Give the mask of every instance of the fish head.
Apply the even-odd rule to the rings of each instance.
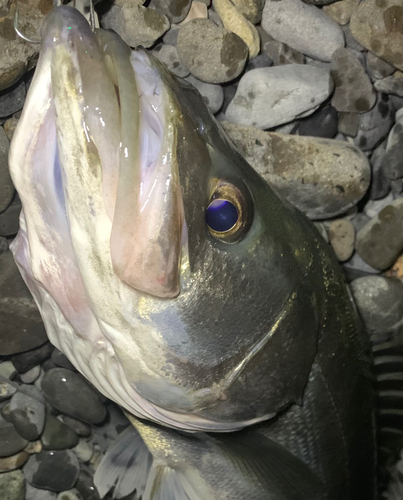
[[[56,7],[44,23],[40,59],[10,151],[11,174],[23,204],[19,233],[12,246],[17,264],[40,309],[49,338],[101,392],[133,414],[172,427],[190,430],[231,431],[273,416],[288,405],[301,400],[315,356],[320,329],[324,319],[323,273],[319,254],[324,243],[302,214],[276,195],[269,186],[240,155],[209,112],[201,95],[189,84],[173,76],[154,57],[143,50],[131,50],[115,33],[92,29],[78,11],[69,7]]]

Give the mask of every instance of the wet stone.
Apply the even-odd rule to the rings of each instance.
[[[385,154],[386,145],[386,141],[383,141],[373,152],[371,156],[370,161],[372,172],[372,176],[370,190],[370,199],[375,200],[383,198],[387,195],[390,190],[391,185],[390,180],[384,174],[382,167],[383,158]]]
[[[376,99],[376,95],[364,68],[357,57],[349,50],[344,48],[339,48],[332,54],[331,69],[331,75],[334,82],[335,88],[332,100],[332,105],[337,111],[344,112],[348,112],[363,113],[368,111],[374,106]]]
[[[185,65],[195,77],[208,83],[222,83],[230,81],[237,77],[243,71],[248,55],[248,49],[244,41],[235,34],[222,27],[218,27],[211,21],[207,19],[196,19],[187,23],[180,29],[177,41],[177,46],[179,57]]]
[[[342,112],[338,114],[338,131],[343,134],[351,137],[355,137],[357,135],[360,123],[360,118],[359,114],[355,113],[344,113]]]
[[[80,494],[77,489],[73,488],[73,489],[61,492],[57,495],[57,500],[83,500]]]
[[[16,387],[5,381],[0,380],[0,402],[4,401],[11,398],[12,395],[17,391]]]
[[[20,353],[15,355],[11,358],[15,367],[19,373],[24,373],[36,366],[39,365],[48,358],[52,353],[55,348],[50,342],[45,342],[44,344],[35,349],[26,352]]]
[[[20,110],[21,110],[25,99],[25,84],[22,80],[11,87],[10,87],[0,92],[0,117],[7,117]]]
[[[94,452],[93,448],[92,443],[91,443],[83,439],[80,439],[78,443],[73,449],[77,456],[80,460],[81,461],[85,463],[90,461]]]
[[[40,365],[37,365],[26,372],[20,376],[21,381],[25,384],[31,384],[37,380],[40,375],[41,371],[41,369]]]
[[[47,337],[42,320],[35,303],[20,274],[14,262],[11,252],[7,252],[0,255],[0,288],[2,292],[2,301],[0,301],[0,321],[3,326],[0,330],[0,355],[10,355],[33,349],[45,343]]]
[[[384,209],[357,233],[356,244],[356,250],[363,260],[375,269],[384,270],[391,266],[403,249],[403,198],[394,201]]]
[[[232,122],[264,129],[271,128],[289,122],[302,115],[306,116],[310,114],[329,96],[332,89],[332,83],[328,71],[321,68],[311,67],[305,65],[294,64],[282,66],[277,66],[269,68],[261,68],[250,71],[241,78],[234,98],[229,105],[226,111],[226,119]]]
[[[97,490],[94,485],[93,480],[93,476],[87,469],[82,469],[78,478],[76,485],[77,489],[85,500],[101,500]]]
[[[163,13],[172,23],[178,23],[182,21],[187,15],[190,9],[193,0],[152,0],[151,5],[155,7],[159,11]]]
[[[41,439],[42,445],[44,450],[60,450],[70,448],[72,448],[77,445],[79,439],[76,433],[68,426],[57,418],[49,414],[47,414],[45,426]]]
[[[383,79],[391,74],[396,71],[396,68],[388,63],[382,59],[378,58],[376,55],[371,52],[367,52],[366,61],[367,69],[369,73],[373,79]]]
[[[284,43],[275,40],[269,41],[264,44],[263,49],[273,61],[274,65],[295,64],[304,64],[305,60],[305,56],[301,53]]]
[[[384,92],[388,94],[392,94],[403,98],[403,72],[397,71],[392,75],[387,77],[381,80],[377,80],[374,85],[377,90],[381,92]]]
[[[352,15],[350,23],[351,34],[366,48],[395,67],[399,69],[403,70],[403,46],[402,42],[403,30],[403,8],[401,0],[366,0],[365,2],[361,2]]]
[[[6,472],[0,475],[0,488],[1,498],[5,500],[25,500],[25,481],[23,473],[19,470],[14,470],[16,471]]]
[[[34,487],[28,483],[26,483],[26,493],[25,500],[56,500],[58,495],[54,492],[48,490],[40,489]]]
[[[0,458],[0,473],[6,472],[17,469],[21,468],[28,459],[30,455],[25,451],[21,451],[14,455],[6,457]]]
[[[66,415],[63,415],[62,418],[63,422],[69,427],[78,435],[82,437],[89,437],[91,434],[91,428],[86,424],[77,420]]]
[[[191,75],[185,79],[194,86],[200,93],[203,97],[208,107],[213,114],[218,112],[222,106],[224,99],[224,91],[220,85],[206,83],[201,81]]]
[[[51,356],[51,360],[55,366],[68,369],[71,370],[76,371],[75,367],[74,366],[65,355],[65,354],[60,351],[56,348],[54,348],[52,353]]]
[[[331,138],[335,137],[338,131],[338,115],[336,110],[332,106],[328,105],[321,108],[310,116],[302,120],[301,121],[298,127],[298,134],[304,136],[311,136],[327,138]]]
[[[333,249],[338,260],[341,262],[347,261],[352,255],[354,251],[355,231],[353,224],[348,219],[340,219],[332,222],[328,229],[329,241]]]
[[[45,421],[45,405],[40,401],[28,395],[18,391],[12,398],[10,404],[10,417],[13,424],[18,433],[24,438],[30,441],[38,439],[43,429]]]
[[[106,411],[105,407],[97,393],[85,380],[82,376],[69,370],[62,368],[54,368],[45,373],[41,384],[45,397],[50,404],[61,412],[88,423],[100,423],[106,418]]]
[[[18,196],[14,196],[14,198],[10,205],[0,215],[0,236],[4,236],[9,237],[14,236],[17,234],[19,227],[19,217],[21,210],[22,206]]]
[[[7,421],[1,416],[0,419],[0,457],[8,457],[17,453],[23,450],[28,443],[28,441],[19,435],[12,423]]]
[[[160,44],[152,53],[162,62],[166,65],[169,70],[177,76],[181,77],[185,77],[189,75],[189,70],[184,66],[179,57],[178,52],[176,46],[171,45]]]
[[[32,455],[24,467],[24,474],[28,482],[33,486],[37,488],[44,489],[56,492],[64,491],[73,488],[78,478],[80,468],[78,459],[72,450],[63,450],[61,451],[43,451],[35,455]]]
[[[393,278],[388,278],[381,276],[369,276],[354,280],[350,285],[353,295],[361,316],[364,322],[366,329],[374,339],[378,342],[390,340],[392,337],[403,333],[403,285],[401,281]]]
[[[343,32],[339,25],[323,12],[314,6],[305,4],[299,0],[284,0],[280,1],[272,0],[268,0],[265,5],[262,17],[262,26],[265,31],[275,39],[288,45],[303,54],[322,61],[330,61],[333,53],[336,49],[344,46],[344,37]]]

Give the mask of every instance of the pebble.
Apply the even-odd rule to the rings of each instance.
[[[26,493],[25,500],[56,500],[57,498],[57,494],[51,491],[35,488],[31,485],[28,483],[26,483]]]
[[[338,115],[336,110],[330,105],[321,107],[309,117],[301,120],[297,130],[300,136],[311,136],[327,138],[331,138],[335,137],[338,131]]]
[[[28,443],[28,441],[19,435],[12,423],[5,420],[3,416],[0,416],[0,457],[8,457],[17,453],[21,451],[25,448]]]
[[[237,77],[243,71],[248,55],[248,48],[244,41],[235,34],[227,30],[223,27],[218,27],[211,20],[205,19],[196,19],[187,23],[180,29],[177,41],[177,46],[179,57],[185,65],[195,77],[208,83],[222,83],[230,81]]]
[[[13,380],[17,373],[17,371],[12,361],[8,360],[6,361],[0,362],[0,375],[7,378],[11,380]]]
[[[21,210],[22,206],[18,196],[14,196],[14,197],[11,203],[4,212],[0,214],[0,236],[4,236],[9,237],[14,236],[17,234],[19,227],[19,217]]]
[[[21,110],[24,102],[26,93],[25,88],[25,84],[23,80],[21,80],[14,85],[0,92],[0,118],[7,117],[20,110]]]
[[[269,67],[273,65],[273,61],[269,55],[265,52],[263,52],[248,62],[245,68],[245,72],[251,71],[251,70],[259,68]]]
[[[81,461],[85,463],[90,461],[94,452],[94,451],[93,447],[91,443],[83,439],[80,439],[77,444],[73,449],[77,456]]]
[[[274,65],[295,64],[305,64],[305,56],[301,53],[286,44],[276,40],[272,40],[265,43],[263,49],[273,61]]]
[[[343,264],[344,270],[346,274],[349,281],[356,279],[359,277],[371,275],[380,273],[380,271],[374,268],[369,265],[361,258],[356,251],[349,260]]]
[[[164,44],[169,45],[174,45],[176,46],[178,34],[179,34],[179,27],[177,26],[171,26],[171,27],[163,36],[162,40]]]
[[[15,131],[17,125],[19,120],[14,117],[10,117],[12,118],[7,119],[4,124],[3,127],[9,141],[11,141]]]
[[[9,247],[7,239],[1,236],[0,237],[0,254],[5,253],[7,250],[8,252]]]
[[[384,92],[388,94],[393,94],[400,97],[403,97],[403,72],[397,70],[394,74],[385,78],[376,81],[374,85],[376,89],[380,92]]]
[[[29,443],[28,444],[24,449],[29,455],[39,453],[42,449],[42,444],[40,440],[36,441],[33,441]]]
[[[355,113],[347,113],[340,112],[338,115],[338,129],[339,133],[353,137],[357,135],[360,123],[360,118],[359,114]]]
[[[344,37],[343,32],[340,26],[322,11],[314,6],[301,2],[301,0],[284,0],[280,1],[272,0],[267,0],[263,10],[262,21],[262,26],[264,30],[276,40],[283,42],[302,53],[313,58],[323,61],[330,61],[333,53],[337,49],[344,46]]]
[[[334,93],[332,99],[332,105],[337,111],[342,112],[364,113],[368,111],[374,106],[376,99],[376,95],[373,89],[371,82],[358,58],[349,50],[345,48],[339,48],[333,53],[331,63],[331,74],[335,87]]]
[[[69,448],[72,448],[77,445],[79,439],[76,432],[60,420],[52,415],[48,414],[46,418],[46,421],[43,433],[41,439],[43,450],[61,450]]]
[[[0,458],[0,473],[6,472],[17,469],[21,468],[29,458],[29,454],[25,451],[21,451],[14,455],[6,457]]]
[[[327,139],[278,134],[225,122],[222,125],[240,152],[259,174],[283,196],[305,213],[310,219],[326,219],[345,212],[349,208],[353,206],[364,196],[370,182],[370,168],[367,158],[359,150],[345,142],[340,142]]]
[[[390,181],[384,174],[382,167],[382,162],[385,152],[386,145],[386,141],[383,141],[373,152],[371,156],[370,161],[372,172],[372,179],[369,196],[371,200],[375,200],[383,198],[387,195],[390,190],[391,185]]]
[[[356,244],[356,250],[363,260],[375,269],[384,270],[391,266],[403,249],[403,197],[392,202],[373,218],[357,233]]]
[[[3,128],[4,127],[0,127],[0,213],[4,211],[10,204],[13,198],[15,190],[13,185],[9,171],[8,164],[9,141]]]
[[[388,278],[381,276],[369,276],[354,280],[350,285],[355,301],[365,325],[366,329],[372,337],[378,341],[386,341],[398,333],[403,333],[403,285],[401,281],[393,278]]]
[[[241,78],[234,98],[229,105],[226,111],[226,119],[233,122],[265,129],[277,126],[291,121],[300,116],[305,116],[312,113],[330,94],[332,90],[332,84],[328,70],[302,65],[293,64],[289,65],[261,68],[250,71]]]
[[[65,355],[61,351],[56,348],[54,348],[50,358],[54,365],[59,367],[64,368],[71,370],[76,371],[74,366]]]
[[[1,291],[0,310],[0,322],[3,326],[0,330],[0,355],[11,355],[33,349],[45,343],[47,338],[41,317],[34,301],[21,276],[14,262],[11,252],[6,252],[0,255],[0,287]]]
[[[224,91],[220,85],[206,83],[201,81],[191,75],[185,79],[194,86],[200,93],[203,97],[208,107],[213,114],[217,113],[221,108],[223,104],[224,98]]]
[[[366,48],[382,59],[399,69],[403,70],[403,45],[402,41],[403,33],[403,8],[401,0],[366,0],[365,2],[361,2],[351,16],[350,29],[353,36]]]
[[[15,428],[20,435],[21,436],[29,441],[32,441],[38,439],[44,427],[45,419],[45,405],[40,401],[22,392],[18,392],[11,397],[10,408],[10,418]]]
[[[329,241],[334,251],[337,258],[340,262],[345,262],[351,257],[354,251],[355,235],[355,230],[353,225],[348,219],[339,219],[332,222],[328,230]]]
[[[57,495],[57,500],[83,500],[81,496],[76,488],[61,492]]]
[[[345,25],[350,22],[351,15],[359,3],[360,0],[340,0],[342,1],[337,1],[324,6],[322,10],[330,17],[336,22],[341,25]]]
[[[253,24],[245,18],[239,10],[234,6],[230,0],[213,0],[213,6],[215,11],[221,19],[224,27],[228,30],[238,35],[245,43],[248,47],[249,51],[249,58],[252,59],[257,56],[260,50],[260,39],[257,30]]]
[[[149,8],[144,7],[136,0],[116,0],[106,14],[102,16],[102,28],[111,29],[120,35],[120,36],[130,47],[137,47],[141,45],[146,48],[151,47],[155,42],[159,38],[169,29],[170,23],[167,17],[159,11]]]
[[[378,94],[376,105],[369,111],[360,115],[359,130],[353,142],[363,151],[369,151],[373,149],[387,136],[393,125],[394,121],[394,110],[391,102],[386,94]]]
[[[32,455],[24,467],[24,474],[28,482],[34,487],[48,490],[56,492],[64,491],[74,487],[78,477],[80,468],[78,459],[72,450],[57,450],[55,451],[42,451],[36,455]]]
[[[382,210],[392,202],[394,198],[393,198],[392,194],[388,194],[390,195],[383,197],[385,198],[375,200],[371,200],[367,202],[364,208],[364,213],[368,216],[366,217],[372,218],[379,214],[380,211]]]
[[[85,380],[81,375],[63,368],[54,368],[45,373],[41,384],[46,400],[54,407],[61,412],[88,423],[99,424],[106,418],[106,411],[105,407],[97,393]]]
[[[264,6],[265,0],[232,0],[232,2],[245,18],[249,20],[251,23],[256,24],[260,22],[262,15],[262,11]]]
[[[7,472],[0,474],[0,486],[1,498],[5,500],[25,500],[25,481],[23,473],[19,470],[14,470],[16,471]]]
[[[193,0],[189,11],[186,17],[179,25],[180,26],[194,19],[207,19],[208,17],[208,11],[207,6],[205,3],[195,0]]]
[[[26,372],[20,376],[21,381],[26,384],[30,384],[34,382],[39,377],[41,373],[41,369],[40,365],[37,365]]]
[[[17,391],[16,387],[5,381],[0,381],[0,402],[2,402],[10,398]]]
[[[153,54],[162,62],[167,66],[168,70],[175,74],[177,76],[183,78],[189,75],[189,70],[184,66],[179,57],[177,49],[174,45],[170,45],[160,44],[157,48],[153,50]]]
[[[151,5],[161,12],[173,23],[178,23],[182,21],[187,15],[190,9],[192,4],[192,0],[152,0]]]
[[[85,500],[101,500],[97,490],[94,485],[93,480],[93,475],[87,470],[82,468],[78,479],[76,485],[77,489]]]
[[[20,353],[15,355],[11,358],[15,367],[20,374],[28,371],[38,365],[44,362],[52,353],[55,348],[50,342],[45,342],[44,344],[35,349],[30,350],[26,352]]]
[[[367,52],[366,61],[367,70],[370,76],[374,79],[383,79],[387,77],[396,71],[396,68],[374,54],[370,52]]]
[[[389,180],[395,180],[403,177],[403,119],[400,123],[396,123],[390,132],[388,137],[385,154],[382,158],[381,163],[381,167],[384,174]]]
[[[75,431],[75,433],[82,437],[89,437],[91,434],[91,428],[86,424],[66,415],[63,415],[62,418],[63,422],[69,427],[73,430]]]

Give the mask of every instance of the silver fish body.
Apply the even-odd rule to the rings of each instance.
[[[12,248],[19,268],[38,304],[50,339],[100,391],[133,415],[176,429],[211,432],[233,431],[263,422],[252,429],[281,446],[310,467],[326,490],[317,498],[339,500],[375,497],[375,452],[373,400],[367,340],[335,258],[312,224],[286,201],[280,199],[236,151],[192,86],[174,77],[154,58],[142,50],[133,51],[115,34],[99,30],[93,33],[84,19],[74,8],[56,7],[45,22],[40,60],[10,152],[11,173],[23,204],[21,228]],[[221,231],[206,225],[206,215],[215,200],[227,201],[236,209],[237,221],[229,230]],[[291,495],[270,498],[299,498]]]

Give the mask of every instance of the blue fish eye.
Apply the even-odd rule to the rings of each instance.
[[[233,228],[238,221],[239,216],[238,211],[235,205],[229,201],[224,199],[215,199],[208,205],[206,212],[206,223],[211,230],[219,233],[223,233],[228,231]]]

